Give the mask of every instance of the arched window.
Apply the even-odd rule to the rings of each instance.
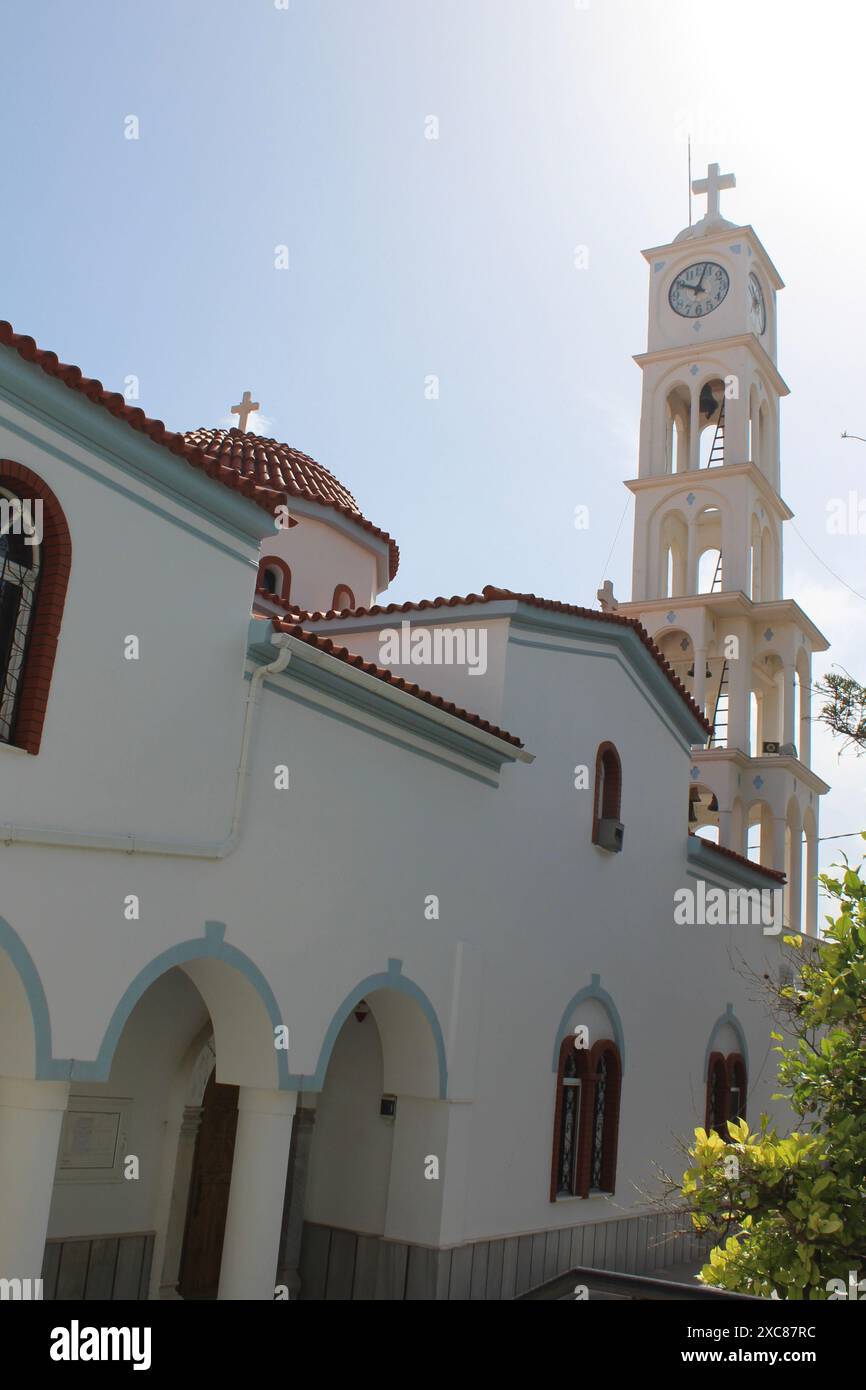
[[[746,1073],[743,1058],[738,1054],[731,1054],[727,1059],[728,1089],[728,1111],[727,1120],[732,1121],[739,1121],[745,1119],[746,1113]]]
[[[745,1119],[747,1082],[745,1064],[741,1054],[733,1053],[725,1057],[719,1052],[710,1055],[708,1070],[705,1127],[708,1133],[714,1129],[726,1142],[730,1137],[726,1122]]]
[[[346,609],[355,609],[355,599],[352,591],[347,585],[339,585],[335,588],[331,607],[334,612],[340,612]]]
[[[266,594],[282,602],[286,602],[290,599],[291,581],[291,571],[288,565],[279,557],[270,555],[262,558],[259,565],[257,587]]]
[[[616,1044],[609,1040],[598,1041],[589,1052],[575,1047],[575,1036],[569,1035],[561,1045],[557,1081],[550,1201],[571,1197],[587,1197],[596,1192],[614,1192],[615,1183],[621,1076],[621,1062]]]
[[[613,743],[605,742],[600,745],[597,751],[594,794],[592,839],[594,843],[608,849],[615,850],[622,847],[622,832],[617,836],[606,823],[618,824],[620,820],[622,778],[620,757]]]
[[[35,754],[39,751],[71,563],[71,543],[67,523],[55,496],[39,477],[19,463],[0,459],[0,740]]]

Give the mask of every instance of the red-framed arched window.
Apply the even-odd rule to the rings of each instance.
[[[725,1133],[724,1127],[727,1119],[727,1070],[724,1056],[720,1053],[712,1053],[708,1064],[705,1121],[706,1133],[714,1130],[721,1135]]]
[[[740,1054],[730,1054],[727,1059],[728,1103],[728,1109],[727,1120],[732,1121],[738,1121],[746,1118],[747,1080],[744,1060]]]
[[[599,828],[602,820],[620,821],[621,815],[622,773],[620,757],[614,743],[604,741],[597,750],[595,774],[592,839],[595,844],[600,843]]]
[[[291,588],[291,571],[287,563],[279,557],[270,555],[260,559],[257,587],[266,594],[284,602],[289,601]]]
[[[707,1089],[705,1119],[705,1127],[708,1133],[714,1129],[726,1142],[730,1137],[726,1122],[746,1119],[747,1077],[744,1059],[738,1052],[726,1056],[715,1051],[709,1058],[707,1077]]]
[[[334,592],[331,606],[333,611],[340,612],[346,609],[355,609],[355,599],[352,591],[347,585],[336,585]]]
[[[17,462],[0,459],[0,740],[34,754],[39,752],[71,565],[71,540],[67,522],[56,496],[38,475]]]
[[[590,1050],[576,1048],[574,1035],[569,1035],[561,1044],[557,1078],[550,1194],[551,1202],[569,1197],[587,1197],[595,1192],[613,1192],[615,1187],[621,1081],[621,1058],[616,1044],[610,1040],[597,1041]]]

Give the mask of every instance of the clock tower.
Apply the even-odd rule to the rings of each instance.
[[[752,227],[735,225],[721,217],[718,194],[735,180],[710,164],[707,178],[694,181],[693,191],[707,194],[707,214],[667,244],[644,251],[650,277],[647,351],[635,358],[643,374],[638,477],[626,484],[635,497],[632,599],[617,610],[639,618],[714,728],[706,746],[693,749],[688,796],[689,829],[786,874],[785,923],[792,930],[816,931],[819,797],[830,788],[810,769],[810,702],[812,653],[827,650],[827,641],[794,600],[782,598],[783,526],[793,515],[780,495],[780,401],[789,391],[777,367],[777,296],[784,283]]]

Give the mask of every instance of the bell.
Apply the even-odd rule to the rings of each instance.
[[[717,813],[719,809],[719,805],[717,795],[713,794],[710,801],[708,809],[710,813]]]
[[[688,670],[686,675],[690,678],[693,678],[695,674],[695,668],[693,663]]]
[[[699,408],[702,415],[709,419],[718,411],[719,407],[714,393],[710,384],[706,382],[701,391],[699,402]]]
[[[689,800],[691,804],[700,800],[701,796],[700,788],[696,786],[691,786],[689,789]]]
[[[690,800],[689,811],[689,815],[688,819],[690,824],[696,823],[698,818],[694,806]]]

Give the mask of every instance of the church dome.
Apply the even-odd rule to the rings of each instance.
[[[354,521],[365,530],[388,542],[390,578],[396,574],[399,561],[399,548],[389,535],[364,517],[354,496],[328,469],[300,451],[276,440],[236,429],[201,429],[185,432],[183,437],[188,446],[202,450],[204,454],[236,472],[240,478],[249,479],[259,485],[332,508]]]

